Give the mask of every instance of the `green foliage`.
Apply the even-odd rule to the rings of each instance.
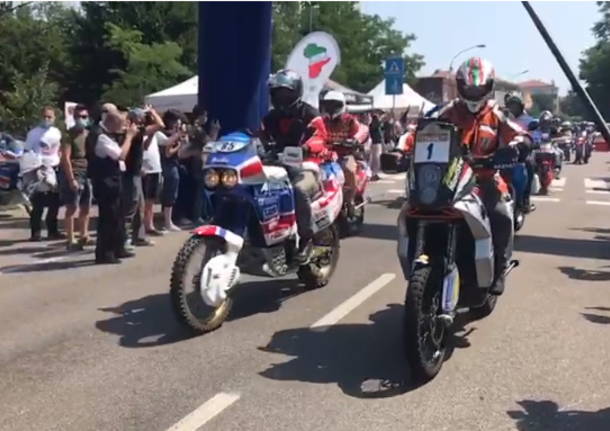
[[[596,44],[585,51],[580,62],[580,78],[584,80],[587,84],[587,89],[591,97],[604,117],[610,118],[610,106],[607,102],[610,98],[610,65],[610,3],[604,2],[598,2],[600,11],[602,18],[593,26],[593,32],[597,40]]]
[[[589,114],[586,109],[579,96],[574,92],[570,91],[565,97],[561,98],[559,104],[561,113],[575,120],[581,120],[589,118]]]
[[[106,45],[119,51],[127,61],[125,70],[116,69],[112,71],[119,77],[106,90],[103,97],[104,100],[111,100],[115,103],[127,106],[141,103],[145,95],[167,87],[188,76],[191,72],[178,61],[182,54],[182,49],[174,42],[155,43],[149,44],[142,43],[143,35],[141,31],[125,29],[108,22],[110,36]]]
[[[394,20],[385,20],[376,15],[368,15],[360,12],[356,2],[313,2],[309,3],[285,2],[275,2],[273,6],[274,25],[273,34],[273,71],[283,67],[294,45],[311,29],[325,31],[333,35],[337,40],[341,49],[342,62],[333,73],[332,78],[343,84],[360,91],[367,92],[383,79],[383,60],[392,55],[403,55],[406,61],[407,81],[413,81],[416,72],[423,66],[423,57],[418,54],[405,54],[415,37],[412,33],[406,35],[393,28]]]
[[[58,85],[48,80],[47,65],[45,65],[29,77],[19,72],[15,73],[11,82],[11,89],[0,92],[0,118],[2,121],[2,129],[18,136],[24,136],[26,131],[39,121],[41,109],[46,105],[54,106],[57,101],[57,97]]]

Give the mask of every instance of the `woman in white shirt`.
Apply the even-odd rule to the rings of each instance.
[[[144,220],[143,224],[147,234],[152,235],[162,235],[162,233],[155,228],[153,219],[154,213],[154,206],[160,190],[162,166],[158,142],[158,134],[161,132],[157,132],[153,136],[143,154],[142,177],[142,183],[145,202],[144,205]]]

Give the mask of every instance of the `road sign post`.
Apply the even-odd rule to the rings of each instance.
[[[403,93],[403,85],[405,70],[404,58],[398,56],[386,58],[384,74],[385,82],[385,94],[393,96],[392,111],[394,113],[396,102],[396,95],[399,95]]]

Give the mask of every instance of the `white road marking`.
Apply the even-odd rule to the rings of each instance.
[[[549,190],[555,192],[562,192],[564,189],[560,187],[551,187],[553,186],[549,187]]]
[[[595,205],[610,206],[610,201],[596,201],[590,200],[592,201],[587,200],[586,203],[586,204],[591,205]]]
[[[405,190],[401,189],[389,189],[388,188],[387,193],[394,194],[405,194]]]
[[[586,190],[587,189],[601,189],[610,190],[610,182],[608,182],[602,179],[595,179],[585,178],[584,181]]]
[[[554,179],[551,184],[551,187],[565,188],[567,178],[563,177],[559,179]]]
[[[596,194],[609,195],[610,193],[610,189],[608,190],[586,190],[586,193],[591,194]]]
[[[345,301],[336,307],[309,327],[313,328],[327,327],[322,330],[324,330],[336,323],[346,316],[379,290],[395,279],[396,274],[392,273],[384,273]]]
[[[372,185],[379,184],[395,184],[396,182],[396,180],[380,180],[369,183]]]
[[[380,178],[385,179],[391,179],[398,180],[403,179],[406,177],[406,173],[386,174],[381,173],[380,175],[379,173]]]
[[[544,196],[531,196],[531,200],[543,202],[560,202],[560,198]]]
[[[194,431],[198,429],[235,402],[240,398],[240,394],[220,392],[178,422],[168,429],[168,431]]]

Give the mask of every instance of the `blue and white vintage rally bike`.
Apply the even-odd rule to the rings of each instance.
[[[211,202],[212,212],[210,223],[196,228],[180,250],[173,264],[171,279],[171,295],[174,307],[180,320],[199,333],[209,332],[219,327],[227,317],[232,306],[232,297],[242,272],[260,276],[279,278],[294,272],[307,289],[319,288],[327,284],[335,269],[339,256],[339,235],[335,223],[342,207],[342,188],[344,181],[341,167],[335,162],[327,160],[304,159],[301,147],[288,147],[270,164],[264,161],[259,141],[244,133],[231,133],[212,144],[204,166],[204,178],[206,193]],[[312,200],[314,238],[312,255],[307,264],[299,265],[296,260],[299,239],[296,222],[294,192],[284,165],[313,171],[319,180],[319,193]]]

